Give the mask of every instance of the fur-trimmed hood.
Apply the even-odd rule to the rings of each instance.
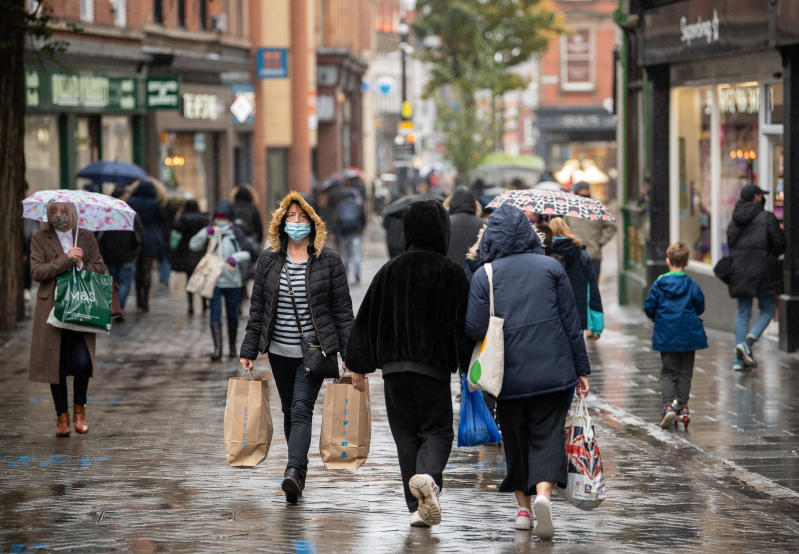
[[[269,226],[267,238],[272,250],[278,252],[285,250],[285,246],[289,240],[283,228],[284,224],[283,221],[287,211],[292,202],[296,202],[311,219],[311,243],[310,245],[313,250],[312,255],[316,257],[320,256],[326,240],[326,226],[322,219],[300,193],[295,191],[291,191],[282,199],[279,206],[272,214],[272,218]]]

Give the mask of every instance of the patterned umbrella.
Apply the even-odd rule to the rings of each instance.
[[[81,190],[62,189],[38,191],[23,200],[23,217],[39,221],[47,221],[47,204],[52,201],[56,202],[71,203],[76,206],[79,220],[78,227],[92,231],[115,230],[133,230],[134,220],[136,213],[129,205],[122,200],[98,193],[93,193]]]
[[[540,214],[570,216],[592,220],[609,221],[615,221],[614,215],[600,202],[596,200],[565,192],[550,191],[544,190],[530,189],[507,191],[497,196],[486,206],[493,210],[505,204],[509,204],[522,210]]]

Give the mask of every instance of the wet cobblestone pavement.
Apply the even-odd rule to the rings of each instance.
[[[187,317],[180,279],[175,279],[171,290],[156,290],[149,314],[139,314],[129,306],[126,322],[115,327],[114,336],[98,339],[97,366],[89,391],[90,434],[58,439],[54,436],[55,418],[48,386],[26,381],[30,323],[0,339],[0,551],[149,552],[367,552],[682,551],[799,551],[799,381],[799,356],[782,354],[767,340],[757,345],[758,369],[747,373],[732,373],[731,334],[709,331],[710,349],[698,353],[691,402],[693,420],[688,431],[662,430],[655,425],[659,415],[659,356],[650,350],[651,327],[639,309],[615,307],[613,279],[602,277],[608,328],[598,343],[590,345],[592,401],[606,473],[609,500],[592,512],[578,511],[557,494],[553,500],[556,534],[552,543],[537,541],[530,532],[513,531],[514,498],[496,491],[505,471],[502,447],[454,448],[445,475],[442,524],[432,529],[410,529],[401,490],[394,448],[386,419],[381,378],[371,378],[373,441],[368,462],[358,471],[326,471],[317,453],[323,392],[316,406],[307,490],[297,507],[286,505],[280,486],[286,455],[277,390],[269,389],[275,432],[268,458],[255,469],[228,468],[221,437],[227,378],[237,373],[234,361],[209,364],[210,335],[205,317]],[[364,283],[352,289],[356,305],[386,255],[380,242],[366,242]],[[258,372],[269,372],[265,360],[257,361]]]

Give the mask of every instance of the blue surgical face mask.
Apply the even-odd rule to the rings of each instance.
[[[228,227],[230,223],[229,219],[223,218],[215,218],[214,221],[214,225],[220,228],[220,229],[224,229]]]
[[[287,222],[285,225],[285,232],[293,242],[300,242],[310,234],[311,230],[310,223],[301,223]]]

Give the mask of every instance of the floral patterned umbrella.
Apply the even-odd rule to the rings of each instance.
[[[569,216],[577,217],[591,220],[608,221],[615,221],[614,216],[602,203],[596,200],[565,192],[532,189],[507,191],[497,196],[488,204],[486,208],[495,209],[505,204],[509,204],[522,210],[539,214]]]
[[[62,189],[39,191],[29,196],[22,201],[24,218],[40,221],[47,221],[47,204],[52,201],[56,202],[71,203],[75,205],[78,213],[78,227],[92,231],[117,230],[133,230],[134,220],[136,213],[128,204],[121,200],[107,195],[80,190]]]

